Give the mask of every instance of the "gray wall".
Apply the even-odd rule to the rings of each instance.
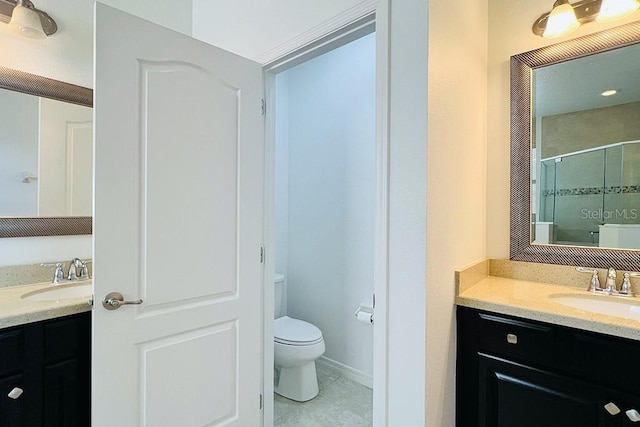
[[[542,148],[541,158],[547,158],[563,154],[620,142],[640,139],[640,102],[626,104],[550,116],[542,118],[541,134]]]

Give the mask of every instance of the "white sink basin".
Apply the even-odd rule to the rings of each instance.
[[[39,290],[27,293],[21,296],[22,299],[33,301],[57,301],[65,299],[84,297],[90,298],[92,294],[92,281],[83,281],[83,282],[55,285]]]
[[[584,311],[617,317],[636,320],[640,321],[640,301],[636,298],[630,298],[626,299],[621,297],[605,296],[571,295],[552,295],[551,299],[555,302]]]

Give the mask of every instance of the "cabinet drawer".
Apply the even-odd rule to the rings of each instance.
[[[479,332],[478,343],[480,349],[497,355],[511,357],[520,360],[526,360],[531,363],[538,363],[545,364],[552,363],[554,356],[553,352],[554,332],[552,328],[544,325],[485,313],[479,313]]]
[[[0,375],[21,369],[24,353],[24,347],[25,341],[23,328],[3,330],[0,334]]]
[[[87,332],[85,326],[76,315],[72,317],[62,318],[48,322],[44,326],[44,360],[49,363],[74,357],[78,354],[83,341],[87,341],[84,336]]]

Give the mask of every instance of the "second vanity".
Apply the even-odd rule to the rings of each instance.
[[[595,305],[622,300],[618,297],[593,295],[585,291],[589,284],[588,276],[574,275],[570,279],[574,286],[536,281],[550,276],[543,274],[539,277],[530,272],[547,268],[571,275],[570,267],[531,265],[527,263],[496,262],[496,268],[489,268],[490,261],[486,261],[459,274],[457,304],[457,426],[504,427],[588,427],[640,425],[640,318],[632,311],[635,304],[640,311],[640,299],[629,299],[632,310],[616,316],[596,312],[587,304],[578,308],[565,304],[586,301]],[[498,277],[488,273],[500,274],[501,268],[507,277]],[[525,274],[513,273],[514,268],[524,270]]]
[[[91,282],[57,284],[45,283],[0,288],[0,425],[4,427],[57,426],[61,427],[86,426],[90,424],[91,366],[91,307],[88,303],[87,288]]]

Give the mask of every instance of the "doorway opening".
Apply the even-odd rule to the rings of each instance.
[[[268,121],[267,180],[272,185],[267,190],[267,243],[268,262],[265,271],[265,425],[298,426],[373,425],[373,329],[379,325],[371,322],[374,305],[374,250],[377,194],[376,139],[376,47],[374,28],[371,22],[365,30],[318,54],[276,70],[267,79],[271,116]],[[305,360],[292,360],[291,352],[297,356]]]

